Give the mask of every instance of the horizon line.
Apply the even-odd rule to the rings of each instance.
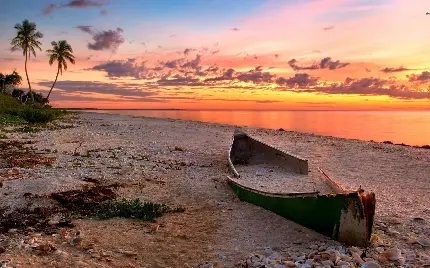
[[[194,111],[259,111],[263,112],[272,111],[315,111],[334,112],[338,111],[349,112],[430,112],[430,110],[424,110],[416,109],[418,110],[402,109],[388,109],[380,110],[362,109],[364,110],[356,109],[194,109],[172,108],[127,108],[129,109],[123,108],[58,108],[56,109],[73,110],[98,110],[103,111],[107,110],[128,111],[126,110],[135,111]]]

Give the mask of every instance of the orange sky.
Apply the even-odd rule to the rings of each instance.
[[[169,9],[163,18],[140,16],[138,11],[147,9],[162,10],[168,6],[138,6],[134,1],[82,1],[82,6],[54,3],[56,1],[36,1],[34,9],[26,11],[26,17],[37,24],[38,30],[44,33],[43,50],[49,49],[51,40],[67,39],[74,49],[76,63],[60,76],[52,95],[51,104],[57,107],[121,108],[244,109],[376,110],[381,109],[430,110],[429,72],[427,62],[430,57],[430,16],[426,16],[427,0],[381,0],[377,1],[357,0],[333,0],[275,1],[252,0],[247,10],[226,1],[211,3],[212,7],[201,5],[200,0],[186,0],[180,15]],[[7,6],[4,14],[0,13],[3,27],[8,29],[0,37],[0,72],[7,73],[15,69],[24,77],[24,59],[20,53],[8,51],[10,41],[14,36],[14,24],[25,18],[7,17],[24,2],[19,0],[15,5]],[[48,65],[48,56],[40,51],[29,63],[29,73],[32,84],[36,91],[47,93],[55,76],[57,67]],[[67,20],[62,18],[61,11],[72,16]],[[48,12],[45,8],[51,3],[56,7]],[[210,18],[209,8],[219,17]],[[91,2],[101,5],[83,5]],[[21,88],[28,87],[24,81]]]

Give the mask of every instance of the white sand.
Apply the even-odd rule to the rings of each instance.
[[[35,146],[40,150],[48,148],[59,152],[47,154],[59,158],[54,168],[39,167],[22,171],[24,178],[4,182],[0,192],[0,204],[15,206],[38,205],[38,200],[27,201],[22,197],[24,193],[43,194],[78,188],[87,183],[82,178],[89,176],[100,180],[104,183],[121,182],[126,186],[119,189],[119,194],[126,198],[140,198],[175,205],[184,205],[187,209],[185,213],[164,216],[156,222],[161,226],[156,233],[146,233],[149,224],[128,220],[95,221],[85,220],[77,221],[77,228],[84,232],[87,240],[92,242],[100,249],[113,252],[116,247],[130,248],[139,253],[138,260],[113,255],[109,264],[91,257],[86,253],[74,251],[77,257],[97,267],[190,267],[195,263],[207,261],[220,263],[218,267],[230,267],[249,253],[262,251],[266,247],[293,252],[307,250],[318,241],[324,241],[328,244],[338,244],[312,231],[256,206],[239,201],[226,183],[226,176],[230,174],[227,167],[227,152],[234,130],[232,126],[177,120],[144,118],[101,114],[81,113],[79,127],[31,134],[14,133],[9,136],[39,140]],[[300,133],[250,128],[244,128],[246,132],[265,142],[308,159],[312,170],[322,167],[332,178],[346,188],[356,190],[360,185],[366,190],[376,192],[377,205],[375,230],[388,247],[398,246],[404,254],[430,254],[429,249],[408,244],[408,238],[430,238],[430,150],[320,136]],[[20,259],[25,267],[41,267],[42,263],[56,262],[51,267],[67,267],[72,260],[53,260],[50,256],[31,258],[30,253],[16,251],[14,257]],[[81,143],[78,152],[84,154],[89,150],[100,150],[89,158],[71,156],[73,152]],[[175,146],[181,147],[185,151],[174,151]],[[416,216],[424,220],[415,221]],[[74,166],[77,161],[82,167]]]

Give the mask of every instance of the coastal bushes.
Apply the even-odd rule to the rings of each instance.
[[[41,99],[42,103],[38,102],[31,104],[22,103],[17,97],[14,97],[6,92],[4,93],[0,93],[0,124],[3,125],[9,124],[36,123],[46,123],[56,119],[60,117],[65,114],[65,111],[57,109],[52,108],[44,103],[43,102],[44,97],[40,94],[36,93],[33,94],[35,100]]]

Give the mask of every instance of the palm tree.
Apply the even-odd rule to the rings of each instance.
[[[73,54],[73,50],[70,44],[68,44],[66,40],[61,40],[57,42],[54,41],[50,43],[53,47],[53,48],[46,51],[49,55],[50,56],[49,60],[49,64],[51,65],[56,61],[58,61],[58,65],[57,74],[54,82],[47,96],[48,101],[49,97],[56,83],[59,73],[62,74],[63,69],[67,70],[67,60],[73,64],[75,64],[75,59]]]
[[[27,20],[23,20],[22,24],[17,23],[14,28],[17,30],[17,34],[15,38],[11,42],[12,47],[12,51],[22,50],[25,57],[25,69],[27,80],[29,87],[29,91],[34,104],[34,99],[28,74],[27,67],[27,62],[32,53],[35,58],[36,56],[35,48],[37,48],[41,51],[42,49],[40,48],[41,42],[38,41],[38,39],[43,37],[42,33],[36,30],[36,24]]]

